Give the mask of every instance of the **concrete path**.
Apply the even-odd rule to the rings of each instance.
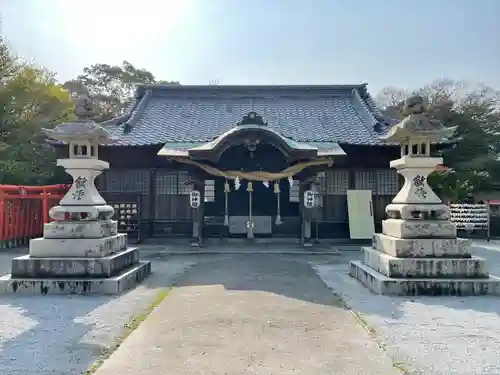
[[[250,374],[359,375],[392,375],[401,374],[369,335],[356,321],[354,317],[324,285],[304,258],[269,255],[211,257],[198,263],[180,280],[180,284],[150,316],[100,368],[95,375],[181,375],[202,374],[231,375]]]

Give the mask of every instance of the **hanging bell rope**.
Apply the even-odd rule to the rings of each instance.
[[[227,226],[229,225],[228,216],[228,195],[230,191],[230,187],[229,183],[226,178],[224,185],[225,206],[224,225]]]
[[[276,181],[274,185],[274,194],[276,195],[277,201],[277,214],[275,222],[276,225],[278,225],[282,224],[281,216],[280,211],[280,192],[279,181]]]

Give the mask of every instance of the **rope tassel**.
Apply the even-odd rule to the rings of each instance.
[[[254,226],[252,214],[252,198],[253,186],[252,181],[248,181],[247,186],[247,191],[249,195],[249,212],[247,226],[247,238],[249,239],[253,239],[254,235],[253,230]]]
[[[274,194],[276,195],[277,201],[277,214],[275,222],[276,225],[278,225],[282,224],[281,216],[280,211],[280,190],[279,183],[277,180],[274,185]]]

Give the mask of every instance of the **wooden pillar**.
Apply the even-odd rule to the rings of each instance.
[[[310,182],[306,181],[302,186],[301,192],[302,206],[303,228],[303,245],[307,247],[312,246],[311,238],[312,229],[311,231],[312,225],[312,208],[306,208],[304,204],[304,192],[310,189]]]
[[[198,208],[193,208],[192,223],[193,226],[191,246],[196,247],[203,246],[203,235],[204,213],[204,181],[195,180],[192,184],[194,190],[198,190],[200,193],[200,204]]]
[[[356,174],[354,170],[349,170],[348,175],[348,189],[350,190],[354,190],[356,187]]]
[[[150,208],[149,218],[150,222],[149,235],[151,237],[155,235],[155,230],[156,224],[155,226],[156,216],[156,196],[157,198],[156,189],[156,185],[157,169],[151,169],[150,177],[149,192],[149,210]]]
[[[308,247],[312,246],[312,240],[311,242],[312,232],[312,226],[313,212],[314,208],[306,208],[304,204],[304,191],[311,189],[311,182],[316,178],[318,174],[322,169],[317,167],[315,168],[310,168],[303,172],[299,176],[301,181],[299,187],[299,198],[300,200],[299,207],[301,219],[301,242],[304,246]]]
[[[205,196],[205,184],[204,180],[198,183],[197,186],[199,186],[200,195],[201,203],[200,201],[200,206],[198,210],[198,220],[199,224],[198,241],[200,246],[203,246],[203,238],[204,222],[204,218]]]
[[[301,243],[305,246],[312,246],[311,239],[311,224],[312,214],[311,209],[306,208],[304,204],[304,192],[309,189],[310,182],[304,180],[299,186],[300,209],[301,223]]]

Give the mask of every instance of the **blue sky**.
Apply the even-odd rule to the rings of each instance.
[[[500,0],[376,0],[132,0],[0,0],[3,33],[16,51],[22,56],[57,72],[59,80],[66,80],[78,74],[85,65],[99,62],[117,64],[124,60],[152,71],[159,79],[178,80],[184,84],[206,84],[215,79],[220,84],[334,84],[367,82],[373,94],[385,86],[398,86],[414,89],[441,77],[478,81],[500,89]]]

